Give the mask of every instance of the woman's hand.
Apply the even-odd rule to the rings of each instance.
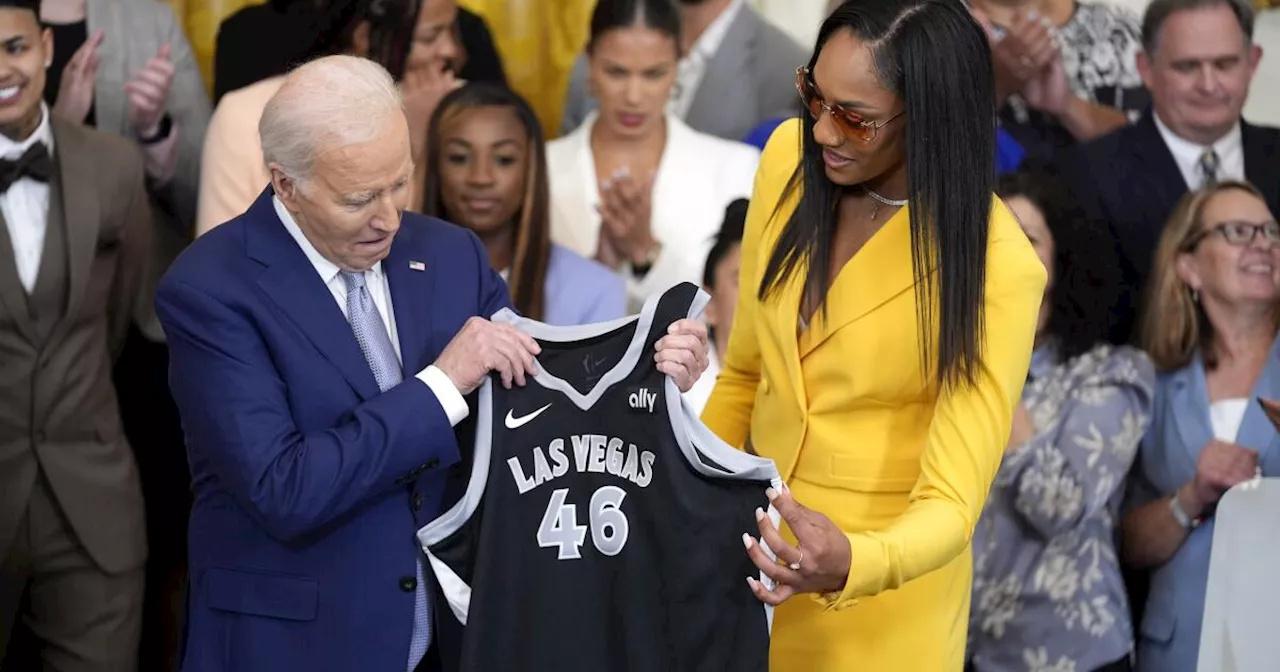
[[[96,75],[100,61],[98,50],[103,43],[104,35],[103,30],[98,30],[77,49],[64,67],[57,97],[52,112],[67,120],[77,124],[83,123],[93,103]]]
[[[651,200],[653,177],[640,181],[624,173],[604,181],[600,188],[601,201],[597,207],[602,219],[602,233],[621,257],[634,265],[644,265],[653,249],[658,244],[651,232]]]
[[[436,69],[406,71],[401,86],[405,113],[409,125],[412,157],[416,164],[423,165],[426,151],[427,137],[430,119],[443,98],[456,89],[464,85],[466,81],[456,78],[452,70],[445,64]]]
[[[797,546],[785,542],[777,529],[760,508],[755,511],[762,540],[776,555],[780,564],[769,559],[760,543],[747,534],[743,538],[747,553],[757,567],[777,584],[771,591],[753,577],[747,577],[748,584],[759,600],[771,605],[778,605],[799,593],[828,593],[842,590],[846,583],[851,564],[851,550],[848,538],[829,518],[796,502],[788,491],[780,493],[771,488],[765,493],[797,539]]]

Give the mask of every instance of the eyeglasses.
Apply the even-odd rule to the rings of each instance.
[[[812,79],[809,68],[803,66],[796,69],[796,87],[801,100],[816,121],[826,111],[846,138],[869,143],[876,138],[879,129],[903,114],[900,112],[881,122],[865,120],[860,113],[848,109],[840,105],[828,105],[823,99]]]
[[[1243,221],[1227,221],[1204,229],[1188,240],[1185,249],[1190,250],[1205,238],[1215,233],[1221,234],[1227,243],[1234,246],[1245,246],[1251,244],[1260,232],[1267,241],[1274,243],[1280,243],[1280,223],[1273,221],[1258,223]]]

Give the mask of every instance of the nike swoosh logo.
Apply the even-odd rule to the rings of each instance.
[[[526,415],[518,417],[514,416],[513,409],[508,411],[505,420],[505,426],[509,429],[517,429],[530,422],[550,407],[550,403]]]

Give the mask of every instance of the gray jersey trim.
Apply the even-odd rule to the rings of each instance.
[[[479,390],[476,435],[473,459],[474,463],[463,498],[446,512],[417,531],[418,540],[431,565],[443,593],[453,613],[464,626],[467,621],[472,588],[430,551],[430,546],[444,540],[461,528],[473,515],[481,502],[487,483],[491,458],[493,424],[492,397],[492,377],[486,377]]]
[[[492,377],[487,377],[479,389],[476,437],[472,468],[464,495],[453,507],[418,531],[417,536],[452,612],[465,627],[472,589],[452,569],[430,551],[430,546],[444,540],[461,528],[476,513],[486,488],[491,460],[493,433]],[[552,342],[569,342],[597,337],[635,322],[635,332],[630,345],[618,364],[601,378],[588,394],[583,395],[565,381],[540,368],[534,379],[543,387],[560,391],[582,410],[589,410],[610,387],[630,375],[638,363],[649,334],[660,295],[655,295],[646,301],[640,315],[598,324],[578,326],[552,326],[521,317],[506,308],[492,316],[494,322],[512,324],[537,339]],[[667,416],[681,452],[695,471],[709,477],[769,481],[778,490],[785,488],[773,461],[737,450],[724,442],[702,424],[669,376],[665,381]],[[700,315],[710,299],[709,295],[699,290],[688,311],[688,319]],[[727,472],[705,463],[698,451],[731,471]],[[771,605],[762,604],[771,631],[773,611]],[[779,514],[771,505],[767,513],[776,527],[779,521]],[[772,581],[761,572],[760,579],[772,588]],[[767,546],[762,546],[768,556],[775,556]]]
[[[492,317],[493,322],[511,324],[539,340],[558,343],[571,342],[599,337],[635,322],[635,332],[628,348],[617,364],[598,381],[591,391],[584,395],[566,381],[548,372],[539,365],[538,372],[532,377],[543,387],[561,392],[581,410],[590,410],[609,388],[628,377],[636,369],[653,323],[654,315],[662,294],[649,297],[639,315],[602,323],[577,326],[553,326],[519,316],[509,309],[504,308]],[[691,319],[701,313],[711,298],[706,292],[699,289],[686,316]]]

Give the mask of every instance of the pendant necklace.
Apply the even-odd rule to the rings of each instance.
[[[899,200],[886,198],[868,187],[862,186],[863,190],[873,199],[873,208],[871,216],[873,220],[877,217],[879,204],[883,204],[888,206],[897,207],[905,206],[908,202],[907,198]]]

